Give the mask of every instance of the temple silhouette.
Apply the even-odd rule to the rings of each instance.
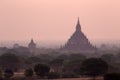
[[[81,26],[79,21],[79,17],[78,19],[75,32],[73,34],[70,38],[71,39],[68,39],[67,43],[62,47],[61,48],[62,51],[75,52],[92,52],[96,50],[96,48],[92,45],[84,34],[81,30]]]
[[[31,53],[34,53],[36,49],[36,44],[32,38],[31,41],[28,45],[28,48]]]

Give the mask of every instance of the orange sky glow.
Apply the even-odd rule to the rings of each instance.
[[[81,25],[82,26],[82,30],[85,34],[91,40],[120,40],[120,0],[0,0],[0,41],[17,40],[28,40],[32,38],[34,38],[36,40],[61,40],[66,41],[72,34],[75,30],[75,28],[77,21],[78,16],[79,16]]]

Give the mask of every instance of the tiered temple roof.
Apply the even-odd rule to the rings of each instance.
[[[77,52],[86,52],[95,51],[96,48],[92,45],[84,34],[81,30],[81,24],[80,26],[79,17],[78,20],[76,27],[76,30],[67,42],[62,48],[62,50],[66,51]]]

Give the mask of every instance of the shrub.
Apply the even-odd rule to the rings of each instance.
[[[2,70],[0,68],[0,79],[3,75],[2,74]]]
[[[2,75],[3,77],[2,71],[0,68],[0,80],[2,80]]]
[[[7,68],[4,72],[4,77],[7,78],[11,78],[14,74],[14,72],[12,70],[8,69]]]
[[[107,74],[108,68],[108,64],[106,62],[99,58],[90,58],[85,60],[84,60],[81,65],[80,69],[80,73],[83,75],[85,75],[93,77],[94,80],[95,80],[96,76],[100,76],[105,74],[106,72]]]
[[[104,80],[120,80],[120,74],[116,73],[111,73],[104,75]]]
[[[73,73],[63,73],[62,76],[62,78],[79,78],[79,76],[77,74]]]
[[[24,74],[25,74],[26,77],[32,77],[33,75],[33,71],[30,67],[29,69],[26,69]]]
[[[46,76],[49,72],[50,71],[50,67],[48,65],[44,64],[38,64],[34,66],[34,70],[36,74],[37,75],[42,77]]]
[[[16,55],[8,52],[9,53],[5,53],[0,56],[0,65],[3,70],[7,69],[11,69],[12,71],[16,71],[21,67],[20,64],[21,66],[21,61],[19,57],[19,56]]]
[[[48,79],[53,79],[60,78],[60,74],[55,72],[52,72],[48,73],[47,77],[48,75]]]

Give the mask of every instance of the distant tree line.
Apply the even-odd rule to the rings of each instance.
[[[5,78],[9,78],[13,77],[15,72],[18,72],[23,71],[23,72],[26,77],[30,77],[37,75],[37,78],[49,78],[47,79],[56,78],[60,78],[83,77],[91,77],[95,80],[97,76],[104,76],[105,78],[105,80],[110,80],[109,77],[113,76],[113,79],[116,74],[119,78],[120,66],[120,61],[119,63],[120,54],[104,54],[100,56],[94,57],[88,57],[84,55],[79,53],[63,54],[45,54],[41,54],[36,56],[18,55],[17,54],[10,51],[9,53],[9,51],[1,55],[0,56],[0,60],[1,76],[4,76]],[[117,80],[116,78],[115,80]]]

